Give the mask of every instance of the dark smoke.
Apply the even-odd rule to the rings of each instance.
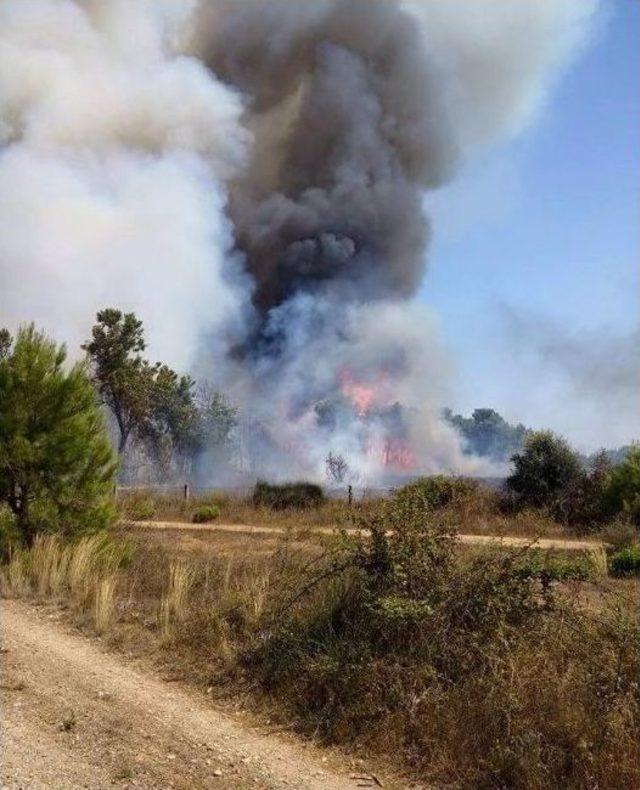
[[[207,6],[201,24],[200,55],[216,75],[240,89],[248,99],[249,123],[256,137],[254,154],[244,176],[232,186],[229,212],[235,228],[237,246],[246,254],[247,266],[256,283],[254,303],[262,317],[260,334],[264,335],[267,312],[302,292],[323,293],[339,303],[408,296],[415,292],[423,277],[429,225],[422,208],[424,190],[440,185],[450,172],[455,158],[432,67],[414,20],[394,2],[363,0],[337,0],[333,2],[295,3],[274,0],[270,2],[231,2]]]

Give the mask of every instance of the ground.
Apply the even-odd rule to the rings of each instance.
[[[54,610],[5,599],[2,603],[2,670],[1,693],[3,712],[2,787],[14,790],[65,790],[125,787],[195,790],[207,788],[292,788],[344,790],[379,786],[363,766],[281,734],[274,734],[264,727],[259,730],[215,708],[209,700],[154,673],[150,668],[128,663],[125,657],[106,653],[99,643],[69,631]],[[384,779],[385,788],[403,786]]]

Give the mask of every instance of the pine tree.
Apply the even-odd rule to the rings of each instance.
[[[13,514],[22,537],[30,545],[39,531],[46,529],[60,529],[67,533],[104,527],[114,515],[112,497],[116,465],[95,391],[84,364],[66,365],[66,349],[53,343],[31,325],[20,329],[14,342],[3,332],[3,352],[0,356],[0,502],[6,503]]]

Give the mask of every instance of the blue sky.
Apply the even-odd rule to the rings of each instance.
[[[435,226],[429,268],[421,296],[438,314],[441,333],[458,366],[452,393],[454,407],[467,412],[478,406],[492,406],[511,419],[560,431],[585,450],[600,445],[613,446],[640,436],[640,399],[630,396],[628,367],[638,365],[632,335],[638,326],[640,284],[640,3],[636,0],[606,0],[590,40],[558,80],[538,118],[518,139],[468,164],[455,183],[433,196],[427,204]],[[622,376],[624,392],[613,392]]]

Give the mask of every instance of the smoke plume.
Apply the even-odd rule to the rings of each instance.
[[[412,299],[424,277],[430,233],[424,195],[444,183],[473,151],[521,131],[542,104],[551,80],[585,36],[596,0],[521,0],[512,4],[463,0],[201,0],[0,0],[0,324],[32,320],[74,344],[87,335],[91,313],[107,303],[135,310],[145,322],[156,356],[217,378],[267,436],[261,457],[271,458],[281,473],[319,473],[327,450],[343,453],[363,478],[401,470],[476,470],[440,417],[449,366],[431,319]]]

